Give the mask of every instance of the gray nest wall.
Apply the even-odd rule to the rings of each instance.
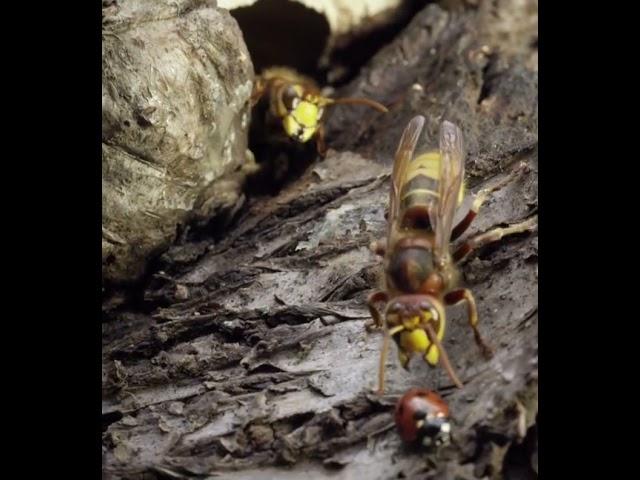
[[[253,75],[251,60],[236,22],[227,11],[213,7],[215,2],[188,0],[172,1],[139,0],[115,2],[103,9],[102,164],[102,198],[103,212],[102,245],[103,275],[106,281],[120,283],[141,280],[150,259],[167,248],[175,240],[178,229],[194,216],[212,215],[221,207],[235,202],[241,190],[238,182],[220,183],[249,162],[246,155],[249,106]]]

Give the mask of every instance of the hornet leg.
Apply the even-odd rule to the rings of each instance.
[[[517,178],[521,174],[529,169],[526,163],[521,162],[518,167],[514,169],[511,173],[501,180],[497,182],[492,186],[487,187],[477,192],[471,207],[469,211],[466,215],[452,230],[450,240],[453,241],[460,237],[469,227],[477,215],[481,207],[490,194],[502,188]]]
[[[382,316],[380,312],[376,307],[376,303],[381,302],[388,302],[389,299],[387,293],[382,291],[378,291],[371,294],[368,299],[367,304],[374,323],[366,325],[366,329],[370,331],[370,330],[377,329],[383,326],[383,321]]]
[[[383,344],[380,356],[377,394],[380,395],[384,394],[386,361],[387,358],[390,340],[393,335],[394,335],[405,328],[401,325],[395,327],[390,330],[386,328],[383,339]]]
[[[537,227],[537,215],[527,220],[502,228],[496,228],[480,234],[468,239],[456,248],[453,254],[453,258],[454,262],[459,262],[465,258],[473,251],[483,246],[500,240],[505,236],[514,234],[534,231]]]
[[[448,293],[445,297],[445,303],[448,305],[454,305],[466,300],[468,311],[468,318],[470,327],[473,329],[474,337],[475,341],[485,358],[489,359],[493,356],[493,352],[491,348],[484,340],[479,331],[477,326],[478,322],[478,314],[475,300],[470,290],[466,289],[460,289]]]

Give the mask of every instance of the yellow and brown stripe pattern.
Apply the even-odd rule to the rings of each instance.
[[[430,151],[414,158],[408,166],[400,195],[401,225],[405,228],[431,230],[431,224],[429,220],[429,209],[438,202],[439,181],[441,156],[438,151]],[[459,193],[459,204],[464,199],[464,184]]]

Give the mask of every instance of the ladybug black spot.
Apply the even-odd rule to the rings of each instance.
[[[432,437],[433,437],[437,436],[440,432],[440,426],[438,425],[428,424],[423,427],[424,434],[427,436]]]
[[[413,416],[414,420],[420,420],[425,418],[427,414],[428,413],[424,410],[419,410],[421,409],[414,411]]]

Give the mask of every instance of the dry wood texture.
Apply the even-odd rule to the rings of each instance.
[[[466,164],[472,193],[502,176],[518,162],[525,161],[531,169],[519,180],[490,197],[469,234],[534,216],[537,208],[537,25],[517,20],[529,2],[489,2],[455,14],[433,4],[422,10],[393,42],[382,50],[340,94],[370,96],[392,106],[386,115],[355,107],[336,110],[328,125],[329,154],[274,197],[253,199],[226,233],[176,245],[163,256],[139,310],[112,312],[103,324],[104,466],[107,478],[204,478],[215,475],[227,479],[361,478],[374,479],[407,478],[469,479],[474,478],[536,478],[535,426],[537,407],[537,234],[513,236],[478,252],[462,267],[465,283],[477,296],[481,330],[497,352],[491,361],[482,360],[466,324],[464,307],[451,307],[446,347],[465,385],[461,391],[453,388],[444,372],[414,360],[408,373],[400,367],[392,350],[388,365],[388,394],[380,399],[370,392],[375,386],[381,334],[366,332],[366,297],[377,285],[381,262],[367,249],[370,242],[384,236],[391,160],[402,130],[413,114],[426,115],[428,135],[434,139],[443,116],[461,125],[469,151]],[[403,447],[393,427],[392,410],[396,398],[413,385],[437,389],[451,404],[454,444],[436,454],[424,454]],[[506,27],[510,14],[519,31]]]

